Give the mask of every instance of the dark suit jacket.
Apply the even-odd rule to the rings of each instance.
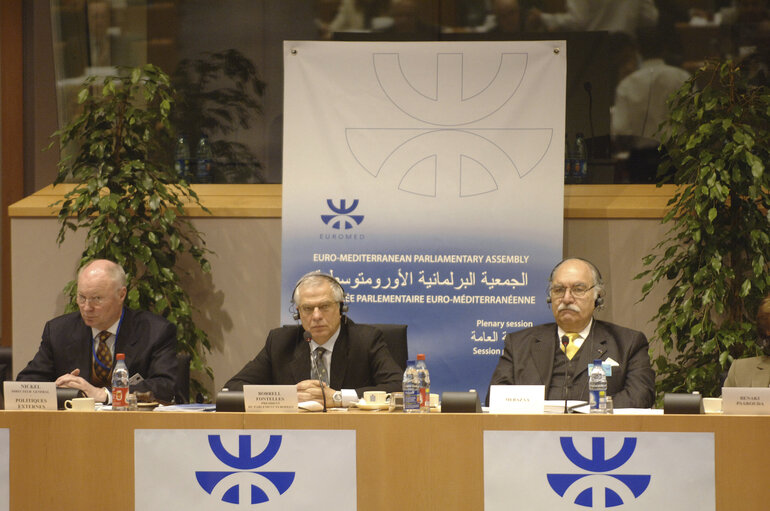
[[[177,368],[176,351],[176,327],[165,319],[149,312],[124,309],[124,315],[115,344],[115,353],[124,353],[129,375],[140,374],[144,380],[131,387],[131,391],[152,391],[155,397],[163,401],[171,401],[174,395]],[[75,369],[80,369],[80,376],[90,382],[92,366],[92,331],[83,321],[78,311],[55,318],[46,323],[39,350],[31,362],[17,376],[17,381],[55,381],[58,377]]]
[[[367,325],[358,325],[349,320],[343,320],[339,336],[334,346],[330,370],[330,387],[334,389],[355,389],[360,397],[367,390],[380,390],[388,392],[397,392],[401,390],[402,373],[390,354],[379,330]],[[292,385],[310,378],[311,367],[309,343],[303,339],[304,329],[298,325],[284,327],[271,330],[263,348],[254,359],[224,385],[230,390],[242,390],[243,385],[262,384]]]
[[[650,365],[647,340],[643,333],[606,322],[594,320],[591,330],[581,349],[588,350],[588,360],[611,358],[620,365],[612,368],[612,375],[608,379],[608,395],[613,397],[613,405],[618,408],[646,408],[654,405],[654,373]],[[509,334],[505,338],[505,347],[491,380],[491,385],[512,384],[545,385],[547,389],[551,380],[556,349],[558,344],[556,323],[549,323]],[[570,382],[570,397],[588,401],[588,378],[586,366],[573,373]]]

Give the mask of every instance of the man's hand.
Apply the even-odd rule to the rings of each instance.
[[[85,393],[87,397],[92,397],[97,402],[104,403],[108,400],[107,392],[102,388],[95,387],[86,380],[79,376],[80,370],[77,368],[70,372],[61,376],[55,381],[56,387],[72,388],[77,389]]]
[[[321,385],[319,380],[303,380],[297,384],[298,398],[298,402],[309,401],[314,401],[323,404]],[[324,385],[323,390],[325,397],[327,406],[333,406],[332,396],[336,391],[328,386]]]

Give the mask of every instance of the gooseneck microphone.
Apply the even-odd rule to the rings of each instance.
[[[323,412],[327,412],[327,408],[325,398],[325,393],[323,381],[320,378],[319,372],[317,367],[314,353],[311,350],[311,362],[312,368],[316,376],[319,377],[319,382],[321,389],[322,396]],[[310,341],[312,340],[312,336],[309,331],[304,331],[303,336],[304,340],[310,345]]]
[[[571,359],[567,356],[567,368],[565,372],[564,389],[564,413],[566,414],[570,412],[568,408],[568,398],[569,378]],[[564,349],[565,357],[567,352],[567,347],[569,344],[569,338],[565,335],[561,337],[561,343]]]

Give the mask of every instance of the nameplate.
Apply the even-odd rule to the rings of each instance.
[[[724,414],[765,415],[770,415],[770,387],[722,387],[722,410]]]
[[[545,387],[542,385],[492,385],[490,388],[490,405],[489,409],[490,413],[529,414],[527,413],[540,414],[544,413],[545,399]]]
[[[245,412],[294,412],[298,411],[298,404],[297,389],[295,385],[243,385],[244,403],[244,408]]]
[[[6,410],[57,410],[56,386],[54,382],[20,382],[4,381],[4,404]]]

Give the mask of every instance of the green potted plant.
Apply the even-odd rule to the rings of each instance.
[[[168,157],[168,149],[173,143],[173,131],[170,121],[175,93],[168,76],[155,66],[148,65],[104,78],[99,84],[94,76],[87,79],[78,94],[80,113],[66,126],[55,132],[63,151],[54,185],[70,180],[77,185],[55,205],[60,205],[58,216],[60,227],[56,241],[61,245],[68,230],[87,229],[86,242],[79,266],[95,258],[106,258],[121,264],[130,278],[127,307],[149,310],[166,318],[177,326],[178,350],[190,354],[193,373],[213,378],[213,372],[205,361],[205,353],[211,349],[207,334],[195,325],[189,296],[180,284],[180,260],[193,261],[204,272],[209,272],[208,250],[201,234],[188,220],[182,218],[185,204],[200,204],[198,197],[187,183],[179,180]],[[72,280],[64,290],[72,297],[67,311],[75,310],[76,281]],[[193,377],[190,394],[206,394],[204,384]]]
[[[661,343],[665,353],[654,359],[659,393],[700,391],[704,396],[720,396],[723,374],[733,359],[758,354],[754,317],[759,300],[770,291],[770,174],[765,172],[765,163],[770,161],[770,89],[753,78],[751,66],[728,60],[710,62],[702,68],[669,99],[669,118],[661,125],[662,145],[668,155],[659,168],[659,174],[679,186],[663,222],[672,225],[667,235],[643,261],[647,269],[635,277],[645,280],[642,299],[646,298],[654,286],[668,286],[667,295],[653,319],[657,324],[653,342]]]

